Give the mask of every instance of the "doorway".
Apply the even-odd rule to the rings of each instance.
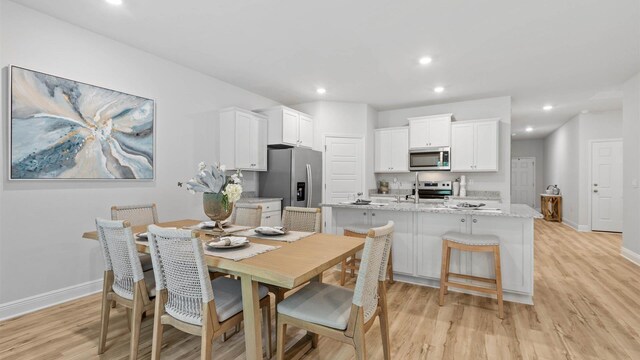
[[[524,204],[536,209],[535,164],[536,160],[535,157],[519,157],[512,159],[511,170],[511,203],[518,204]]]
[[[622,161],[623,151],[622,140],[598,140],[591,142],[591,181],[590,185],[591,197],[591,225],[592,231],[622,232],[623,206],[623,199],[622,195],[623,189],[623,174]]]
[[[325,203],[337,203],[352,200],[356,194],[365,192],[364,173],[365,169],[364,150],[364,138],[357,136],[338,136],[328,135],[324,138],[325,142],[324,163],[324,194],[323,198]],[[331,218],[329,208],[324,208],[323,214],[325,226],[330,226],[329,222]]]

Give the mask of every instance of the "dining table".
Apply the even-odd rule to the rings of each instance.
[[[344,259],[363,249],[364,239],[324,233],[315,233],[293,242],[287,242],[254,237],[249,237],[249,242],[275,246],[280,248],[237,261],[212,255],[208,251],[205,255],[207,265],[219,272],[240,277],[243,305],[246,358],[252,360],[263,359],[261,331],[261,322],[258,287],[260,283],[266,284],[286,289],[293,289],[311,281],[322,281],[322,273],[340,263]],[[193,229],[201,220],[186,219],[155,224],[162,227],[186,228],[193,231],[194,235],[205,240],[210,239],[217,234],[211,231]],[[287,358],[297,358],[308,351],[317,342],[313,341],[315,334],[308,333],[287,350]],[[150,252],[147,242],[135,241],[139,252]],[[83,234],[83,239],[98,240],[97,231],[88,231]],[[147,232],[147,225],[132,226],[133,233]]]

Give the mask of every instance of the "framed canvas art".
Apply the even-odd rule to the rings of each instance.
[[[155,104],[153,100],[15,66],[10,66],[10,180],[64,179],[87,180],[154,180],[154,166],[155,142],[154,130],[155,120]]]

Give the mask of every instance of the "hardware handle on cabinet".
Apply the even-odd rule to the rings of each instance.
[[[477,219],[473,219],[473,223],[477,223],[479,221]]]
[[[363,212],[363,215],[366,216],[366,212]]]
[[[264,218],[269,219],[271,218],[271,216],[267,216]]]
[[[461,220],[462,224],[463,223],[466,221],[463,217]]]
[[[372,216],[375,216],[375,213],[372,213]]]

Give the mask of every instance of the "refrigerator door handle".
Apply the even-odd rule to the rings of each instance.
[[[312,177],[311,166],[310,164],[306,164],[308,189],[307,190],[308,195],[307,198],[307,207],[311,207],[312,202],[312,198],[313,190],[312,192],[313,186],[313,182]]]

